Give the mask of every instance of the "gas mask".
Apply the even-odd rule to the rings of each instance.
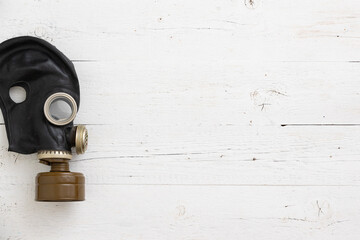
[[[71,149],[75,147],[77,155],[84,153],[87,147],[88,135],[85,126],[73,126],[73,121],[76,116],[80,103],[80,93],[78,79],[73,65],[69,59],[52,45],[45,41],[34,37],[18,37],[6,41],[0,44],[0,105],[4,119],[9,146],[8,150],[22,154],[28,154],[37,153],[40,162],[51,167],[51,171],[38,174],[36,178],[36,201],[80,201],[85,199],[85,179],[83,174],[69,171],[69,161],[72,157]],[[26,98],[23,102],[17,103],[12,100],[9,92],[12,87],[22,87],[26,92]],[[52,112],[64,103],[70,110],[68,114]]]

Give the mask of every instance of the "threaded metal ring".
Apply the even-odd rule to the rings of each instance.
[[[73,97],[66,93],[62,92],[57,92],[59,93],[55,93],[48,97],[44,105],[44,113],[48,121],[53,124],[58,126],[62,126],[67,124],[73,121],[76,116],[77,110],[77,106],[76,102]],[[57,100],[62,100],[69,104],[71,108],[72,113],[71,114],[68,118],[62,119],[56,119],[51,115],[50,111],[50,107],[52,103]]]

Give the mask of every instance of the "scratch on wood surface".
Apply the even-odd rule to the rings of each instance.
[[[268,90],[268,92],[273,93],[278,95],[287,96],[289,95],[286,95],[286,94],[276,90]]]
[[[173,30],[208,30],[225,31],[232,31],[231,29],[215,27],[165,27],[161,28],[143,28],[146,30],[160,31]]]
[[[257,7],[258,3],[260,0],[255,0],[257,1],[253,0],[244,0],[244,3],[247,8],[251,9],[255,9]]]
[[[186,209],[184,205],[180,205],[178,206],[177,207],[177,211],[178,209],[177,216],[177,217],[181,217],[185,215],[186,211]]]
[[[265,106],[269,106],[272,105],[272,102],[276,102],[278,97],[285,97],[289,96],[285,93],[281,91],[274,89],[267,90],[263,89],[256,89],[255,91],[251,92],[250,93],[250,97],[252,100],[255,106],[261,107],[260,111],[261,110],[262,111],[266,109]]]
[[[88,158],[82,159],[72,160],[72,162],[79,162],[93,160],[107,159],[111,159],[128,158],[148,158],[151,156],[139,155],[132,155],[128,156],[122,156],[106,157],[100,157]]]
[[[322,206],[320,207],[318,199],[316,202],[318,209],[318,216],[320,216],[320,214],[324,214],[322,210]]]
[[[81,62],[79,63],[84,62],[100,62],[98,60],[88,59],[73,59],[75,60],[71,60],[71,62]]]
[[[322,126],[339,127],[345,127],[360,126],[360,124],[341,124],[343,123],[335,124],[337,123],[333,124],[329,123],[325,124],[317,123],[298,123],[294,124],[282,124],[279,126],[284,127],[313,127]]]
[[[360,187],[360,185],[352,184],[335,184],[337,185],[331,184],[248,184],[226,183],[217,183],[219,184],[213,183],[129,183],[97,182],[89,182],[88,185],[96,185],[125,186],[176,186],[183,187],[181,186],[192,187],[204,187],[202,186],[211,187],[271,187],[278,188],[287,187],[291,188],[294,187],[298,188],[309,187],[333,188],[346,187]]]
[[[18,153],[14,161],[14,163],[15,165],[20,154]]]
[[[226,20],[222,20],[214,19],[213,21],[228,23],[241,26],[252,26],[256,24],[241,23],[234,21]]]
[[[287,218],[282,218],[281,220],[286,221],[290,220],[288,221],[296,221],[309,222],[313,222],[315,221],[310,221],[305,218],[299,218],[289,217],[285,217]]]
[[[272,105],[269,103],[263,103],[257,106],[261,106],[261,111],[263,111],[265,106],[268,105]]]
[[[337,220],[339,221],[335,221],[327,225],[327,226],[331,226],[337,224],[345,222],[348,222],[350,220]]]
[[[185,152],[181,153],[165,153],[153,154],[150,155],[154,156],[172,156],[187,155],[199,155],[204,154],[219,153],[217,152],[192,152],[186,153],[188,152]]]
[[[191,155],[216,154],[220,152],[185,152],[183,153],[158,153],[146,155],[138,155],[116,156],[100,157],[86,158],[84,159],[72,160],[72,162],[77,162],[93,160],[108,159],[130,158],[149,158],[155,156],[184,156]],[[148,152],[149,151],[145,150],[146,151]]]

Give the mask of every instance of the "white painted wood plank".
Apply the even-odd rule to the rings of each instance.
[[[356,103],[360,102],[360,82],[358,78],[360,71],[359,63],[287,63],[274,62],[244,63],[233,65],[190,65],[185,66],[144,64],[124,64],[116,62],[97,63],[80,63],[76,64],[82,84],[82,106],[76,121],[86,123],[101,123],[126,125],[130,124],[153,125],[184,125],[215,124],[254,125],[273,125],[278,126],[291,123],[344,124],[360,124],[360,111]],[[112,106],[104,109],[105,104]]]
[[[360,82],[358,78],[360,71],[359,63],[247,63],[236,65],[195,65],[181,66],[169,65],[163,66],[151,64],[139,64],[112,62],[95,62],[93,63],[76,63],[81,86],[81,104],[79,113],[76,119],[76,123],[93,124],[117,124],[123,126],[134,124],[146,126],[217,124],[278,126],[291,123],[322,124],[360,124],[360,112],[357,104],[360,100]]]
[[[278,60],[283,61],[341,61],[358,60],[359,14],[360,2],[351,0],[321,0],[316,2],[309,0],[291,2],[284,0],[255,0],[257,8],[253,9],[246,7],[243,0],[227,1],[170,1],[166,0],[138,2],[109,0],[105,1],[49,1],[21,1],[3,1],[0,19],[3,27],[1,39],[24,34],[36,35],[52,41],[74,59],[119,60],[128,61],[173,62],[181,65],[190,61],[194,63],[215,62],[220,64],[224,62],[236,64],[240,61]]]
[[[87,177],[87,182],[93,184],[128,184],[221,185],[325,185],[347,186],[360,185],[360,174],[359,127],[248,127],[209,125],[195,127],[189,126],[161,126],[150,128],[145,128],[141,126],[118,126],[96,125],[88,126],[90,134],[89,148],[85,155],[75,155],[71,164],[71,170],[85,173]],[[32,184],[35,175],[41,171],[48,171],[49,167],[37,163],[36,155],[28,156],[5,152],[6,144],[1,152],[0,182],[4,184]],[[7,141],[3,133],[2,142]]]
[[[201,240],[218,239],[252,239],[256,240],[271,239],[293,239],[297,240],[310,239],[357,239],[360,210],[358,202],[359,194],[359,187],[248,187],[153,186],[137,186],[87,185],[87,201],[80,203],[41,203],[33,201],[34,185],[29,185],[1,185],[0,190],[7,193],[1,195],[0,216],[0,239],[57,239],[61,240],[90,238],[95,239],[197,239]]]

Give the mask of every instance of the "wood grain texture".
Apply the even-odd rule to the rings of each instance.
[[[353,0],[288,1],[284,0],[182,1],[157,0],[152,1],[81,0],[77,1],[1,0],[0,5],[0,41],[20,35],[37,36],[53,43],[74,62],[81,83],[81,105],[75,124],[87,124],[90,136],[88,152],[72,159],[71,170],[85,173],[87,201],[80,203],[39,203],[34,201],[34,177],[39,172],[48,171],[48,167],[38,163],[35,155],[21,155],[8,151],[4,122],[0,113],[0,240],[15,239],[213,239],[358,239],[360,214],[359,196],[360,178],[360,64],[360,2]]]

